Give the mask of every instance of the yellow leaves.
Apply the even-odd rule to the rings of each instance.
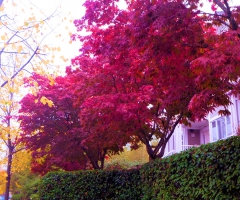
[[[50,85],[53,86],[55,82],[55,81],[51,75],[49,77],[48,75],[49,82],[50,80]]]
[[[31,158],[31,156],[30,152],[23,150],[19,151],[18,153],[14,154],[12,166],[12,173],[17,172],[18,172],[25,169],[29,167],[30,162]]]
[[[45,105],[48,104],[49,107],[52,107],[54,105],[53,102],[46,97],[42,96],[44,97],[41,97],[40,102]]]
[[[29,17],[29,21],[35,21],[36,19],[34,15],[33,17]]]
[[[3,12],[4,11],[4,7],[2,5],[0,8],[0,12]]]
[[[45,162],[46,156],[41,157],[35,158],[34,157],[34,161],[35,161],[39,164],[43,164]],[[47,144],[44,150],[47,152],[51,149],[51,145],[48,144],[48,146]],[[41,152],[41,149],[38,149],[37,152]]]
[[[34,87],[38,87],[38,83],[36,82],[32,83],[34,84]]]
[[[0,171],[0,194],[3,194],[5,191],[6,179],[7,175],[6,171],[2,171],[4,170]]]
[[[57,51],[61,51],[61,48],[59,47],[58,46]]]
[[[12,45],[12,49],[16,49],[16,46],[14,42]]]
[[[45,160],[45,158],[43,157],[39,158],[36,158],[35,161],[40,164],[43,164]]]
[[[69,59],[64,58],[64,56],[60,56],[61,59],[65,62],[69,61],[67,60]]]
[[[42,63],[45,65],[47,65],[51,62],[48,60],[42,60]]]
[[[30,93],[31,93],[35,96],[37,96],[37,91],[39,91],[35,88],[30,88]]]
[[[9,128],[11,127],[6,127],[5,125],[1,125],[0,127],[1,135],[0,136],[1,140],[5,141],[4,140],[6,141],[8,138],[8,134],[12,133],[11,129]],[[6,162],[2,160],[1,160],[1,162]],[[14,129],[13,130],[14,132]]]
[[[17,51],[19,54],[22,50],[23,49],[21,45],[19,46],[18,47]]]
[[[13,102],[14,101],[2,99],[0,101],[0,105],[3,106],[10,106]]]
[[[6,38],[4,34],[2,37],[1,35],[1,40],[5,40]]]
[[[106,160],[106,167],[108,167],[112,165],[114,165],[114,163],[117,163],[124,166],[124,165],[132,163],[134,166],[135,164],[133,163],[136,163],[143,164],[149,161],[149,157],[146,151],[145,147],[140,147],[139,149],[135,150],[130,150],[128,147],[124,147],[124,151],[119,154],[115,155],[112,155],[111,158]]]

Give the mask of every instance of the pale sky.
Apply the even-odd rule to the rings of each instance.
[[[73,58],[79,54],[78,51],[80,47],[80,42],[78,41],[72,42],[71,44],[69,43],[70,39],[70,37],[69,33],[76,33],[76,29],[73,23],[74,18],[75,19],[80,19],[84,14],[84,7],[82,6],[83,0],[20,0],[23,1],[27,1],[34,2],[38,7],[42,9],[44,13],[48,16],[52,14],[58,6],[59,4],[62,5],[58,8],[59,12],[61,12],[60,16],[53,20],[56,21],[56,24],[59,24],[56,28],[54,32],[46,38],[46,42],[49,44],[59,46],[61,47],[61,51],[59,54],[63,55],[65,58],[69,59],[66,63],[61,60],[57,64],[62,66],[63,70],[64,70],[66,66],[70,65],[70,59]],[[65,22],[61,22],[62,18],[66,18],[65,17],[69,18]],[[56,38],[57,34],[61,34],[61,37]],[[68,21],[71,19],[73,21]]]
[[[74,19],[80,19],[84,14],[84,8],[82,5],[85,0],[4,0],[3,5],[5,13],[13,16],[17,15],[16,19],[17,19],[19,24],[24,23],[21,19],[25,20],[27,18],[32,15],[36,16],[37,20],[41,20],[52,15],[55,12],[56,16],[48,22],[50,28],[54,29],[44,40],[42,47],[44,44],[52,46],[60,47],[61,51],[56,53],[56,57],[65,56],[63,57],[69,60],[65,62],[61,59],[56,59],[54,64],[60,66],[64,72],[66,66],[70,65],[70,59],[73,58],[79,54],[80,42],[76,41],[76,42],[69,43],[71,33],[76,33],[76,29],[73,23]],[[49,33],[49,30],[42,30],[43,36]]]

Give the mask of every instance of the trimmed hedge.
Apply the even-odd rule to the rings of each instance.
[[[140,185],[141,187],[141,179],[139,170],[116,171],[107,171],[97,170],[95,171],[89,171],[67,172],[51,172],[44,176],[41,182],[39,190],[41,200],[93,200],[103,200],[107,199],[116,200],[127,200],[125,199],[137,200],[141,199],[142,195]]]
[[[201,200],[224,200],[228,199],[235,200],[240,200],[240,137],[235,136],[228,139],[205,145],[182,152],[163,159],[144,164],[140,170],[114,171],[90,171],[68,172],[52,172],[43,177],[40,187],[40,194],[41,200],[52,200],[56,199],[61,200],[80,200],[84,199],[89,200],[102,200],[106,199],[111,200],[141,200],[184,200],[188,199]]]
[[[235,200],[240,200],[240,137],[230,137],[229,139],[203,145],[197,148],[193,148],[178,154],[173,155],[167,158],[149,163],[143,166],[141,170],[143,185],[144,200],[170,200],[174,199],[183,200],[189,199],[200,200],[224,200],[228,199]]]

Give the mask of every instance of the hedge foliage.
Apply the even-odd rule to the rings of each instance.
[[[174,199],[183,200],[189,199],[200,200],[224,200],[228,199],[235,200],[240,200],[240,137],[231,137],[229,139],[203,145],[197,148],[193,148],[178,154],[176,154],[167,158],[146,164],[141,169],[143,185],[144,200],[170,200]]]
[[[123,200],[127,199],[136,200],[140,199],[142,195],[140,185],[141,187],[141,179],[139,170],[115,171],[107,171],[98,170],[94,171],[89,171],[67,172],[51,172],[44,176],[42,180],[41,185],[39,189],[40,196],[42,200],[103,200],[107,199],[118,200]]]
[[[94,171],[66,172],[53,172],[46,175],[42,180],[40,187],[40,196],[42,200],[55,199],[63,200],[64,199],[79,200],[83,199],[90,200],[102,200],[106,199],[111,200],[125,200],[129,199],[134,200],[172,200],[176,199],[181,200],[191,199],[198,200],[224,200],[228,199],[235,200],[240,200],[240,137],[231,137],[231,138],[213,143],[208,144],[179,153],[166,158],[145,164],[140,170],[114,171]]]

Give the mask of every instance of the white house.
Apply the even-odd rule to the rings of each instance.
[[[181,124],[177,126],[173,135],[169,141],[166,147],[164,157],[168,156],[181,151],[186,150],[192,147],[197,146],[211,142],[214,142],[221,139],[225,139],[231,136],[236,135],[237,131],[240,126],[240,100],[235,97],[231,98],[233,104],[229,106],[229,110],[232,114],[228,116],[220,116],[218,113],[219,108],[215,110],[215,112],[208,114],[207,119],[199,122],[195,122],[191,124],[191,127],[187,126]]]

